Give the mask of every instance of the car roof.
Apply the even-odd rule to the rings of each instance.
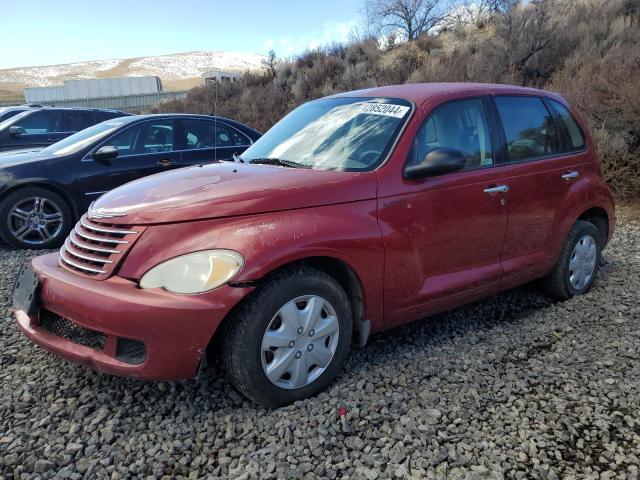
[[[421,105],[429,99],[435,96],[454,95],[457,93],[464,95],[477,93],[479,95],[488,93],[501,94],[540,95],[557,96],[549,92],[531,88],[510,85],[479,83],[445,83],[418,83],[384,86],[352,91],[334,95],[328,98],[345,97],[389,97],[409,100],[417,105]]]
[[[200,114],[169,113],[165,113],[161,114],[148,114],[132,115],[126,118],[118,119],[125,121],[130,122],[147,119],[160,118],[188,118],[212,120],[215,119],[228,122],[237,123],[236,121],[225,118],[212,115]]]

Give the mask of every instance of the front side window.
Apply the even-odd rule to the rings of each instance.
[[[18,120],[14,125],[20,127],[28,134],[43,134],[56,132],[60,132],[60,115],[59,111],[43,110],[36,111]]]
[[[555,123],[551,114],[547,109],[541,99],[537,97],[515,96],[496,96],[495,101],[499,116],[502,122],[506,138],[508,150],[508,161],[519,161],[543,157],[559,153],[559,140]]]
[[[117,148],[120,156],[126,155],[151,153],[168,152],[173,150],[173,122],[170,120],[164,121],[146,122],[132,126],[117,134],[103,144],[103,146],[113,146]]]
[[[477,98],[467,100],[453,101],[436,108],[422,125],[417,134],[407,162],[411,163],[420,163],[429,152],[439,148],[448,148],[455,149],[463,153],[466,159],[465,170],[478,168],[494,164],[490,132],[485,109],[482,99]]]
[[[565,137],[568,141],[568,145],[565,146],[564,150],[569,152],[582,150],[585,146],[585,140],[582,131],[574,118],[570,112],[565,106],[558,102],[550,99],[550,103],[552,107],[556,112],[558,116],[560,129],[564,130]]]
[[[272,163],[296,167],[324,170],[355,171],[365,171],[372,170],[384,160],[411,113],[411,103],[405,100],[390,98],[329,98],[309,102],[297,108],[286,116],[242,154],[242,160],[254,163]]]

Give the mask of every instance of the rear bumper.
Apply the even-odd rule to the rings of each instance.
[[[38,314],[31,316],[20,310],[15,312],[17,323],[28,338],[52,352],[74,362],[86,365],[98,371],[118,375],[158,380],[175,380],[194,377],[205,350],[217,328],[228,313],[251,289],[225,286],[208,293],[196,295],[175,295],[160,289],[142,290],[133,282],[117,277],[99,281],[73,274],[57,266],[57,253],[34,258],[31,266],[40,279],[39,307],[80,327],[104,334],[104,346],[100,349],[83,346],[40,327]],[[119,339],[137,340],[146,346],[146,355],[141,363],[131,364],[116,357],[116,349]]]

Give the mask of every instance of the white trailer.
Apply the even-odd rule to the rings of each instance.
[[[133,95],[157,94],[162,92],[162,86],[160,78],[156,76],[144,76],[142,77],[126,77],[94,79],[68,80],[61,86],[26,88],[24,92],[27,102],[49,103],[69,100],[88,99],[110,97],[119,97]]]

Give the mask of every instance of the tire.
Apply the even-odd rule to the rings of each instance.
[[[223,332],[222,345],[222,358],[223,366],[232,384],[248,398],[266,407],[275,408],[315,395],[329,386],[336,376],[349,352],[353,324],[351,308],[346,293],[333,278],[321,271],[311,268],[299,267],[281,272],[268,279],[240,305]],[[295,321],[313,311],[320,312],[315,324],[304,328],[290,329]],[[273,368],[271,380],[267,375],[267,370],[288,361],[289,368],[281,375]],[[268,332],[276,335],[281,346],[262,349],[264,345],[275,343]],[[329,360],[326,352],[333,349],[333,353]],[[325,336],[321,335],[334,329],[335,333]],[[323,333],[315,333],[315,328],[321,328]],[[324,359],[324,365],[317,363],[319,358]],[[299,300],[297,304],[291,303],[295,299]],[[308,382],[303,385],[301,379]]]
[[[558,261],[552,273],[542,281],[543,289],[548,296],[558,300],[566,300],[576,295],[581,295],[589,291],[595,281],[600,265],[603,241],[601,233],[593,224],[587,221],[579,220],[572,226]],[[592,254],[588,254],[589,250],[589,237],[595,246]],[[584,271],[583,282],[579,281],[576,272]],[[585,275],[591,266],[591,262],[594,262],[590,275]],[[581,241],[581,247],[576,248]],[[579,260],[582,254],[584,260]],[[576,262],[572,267],[572,260]]]
[[[0,235],[7,244],[14,248],[37,249],[48,249],[60,247],[71,229],[73,225],[71,209],[67,203],[60,195],[41,187],[26,187],[12,192],[5,197],[0,205]],[[29,221],[33,221],[32,227],[28,225]],[[37,225],[39,227],[34,230],[33,225]]]

